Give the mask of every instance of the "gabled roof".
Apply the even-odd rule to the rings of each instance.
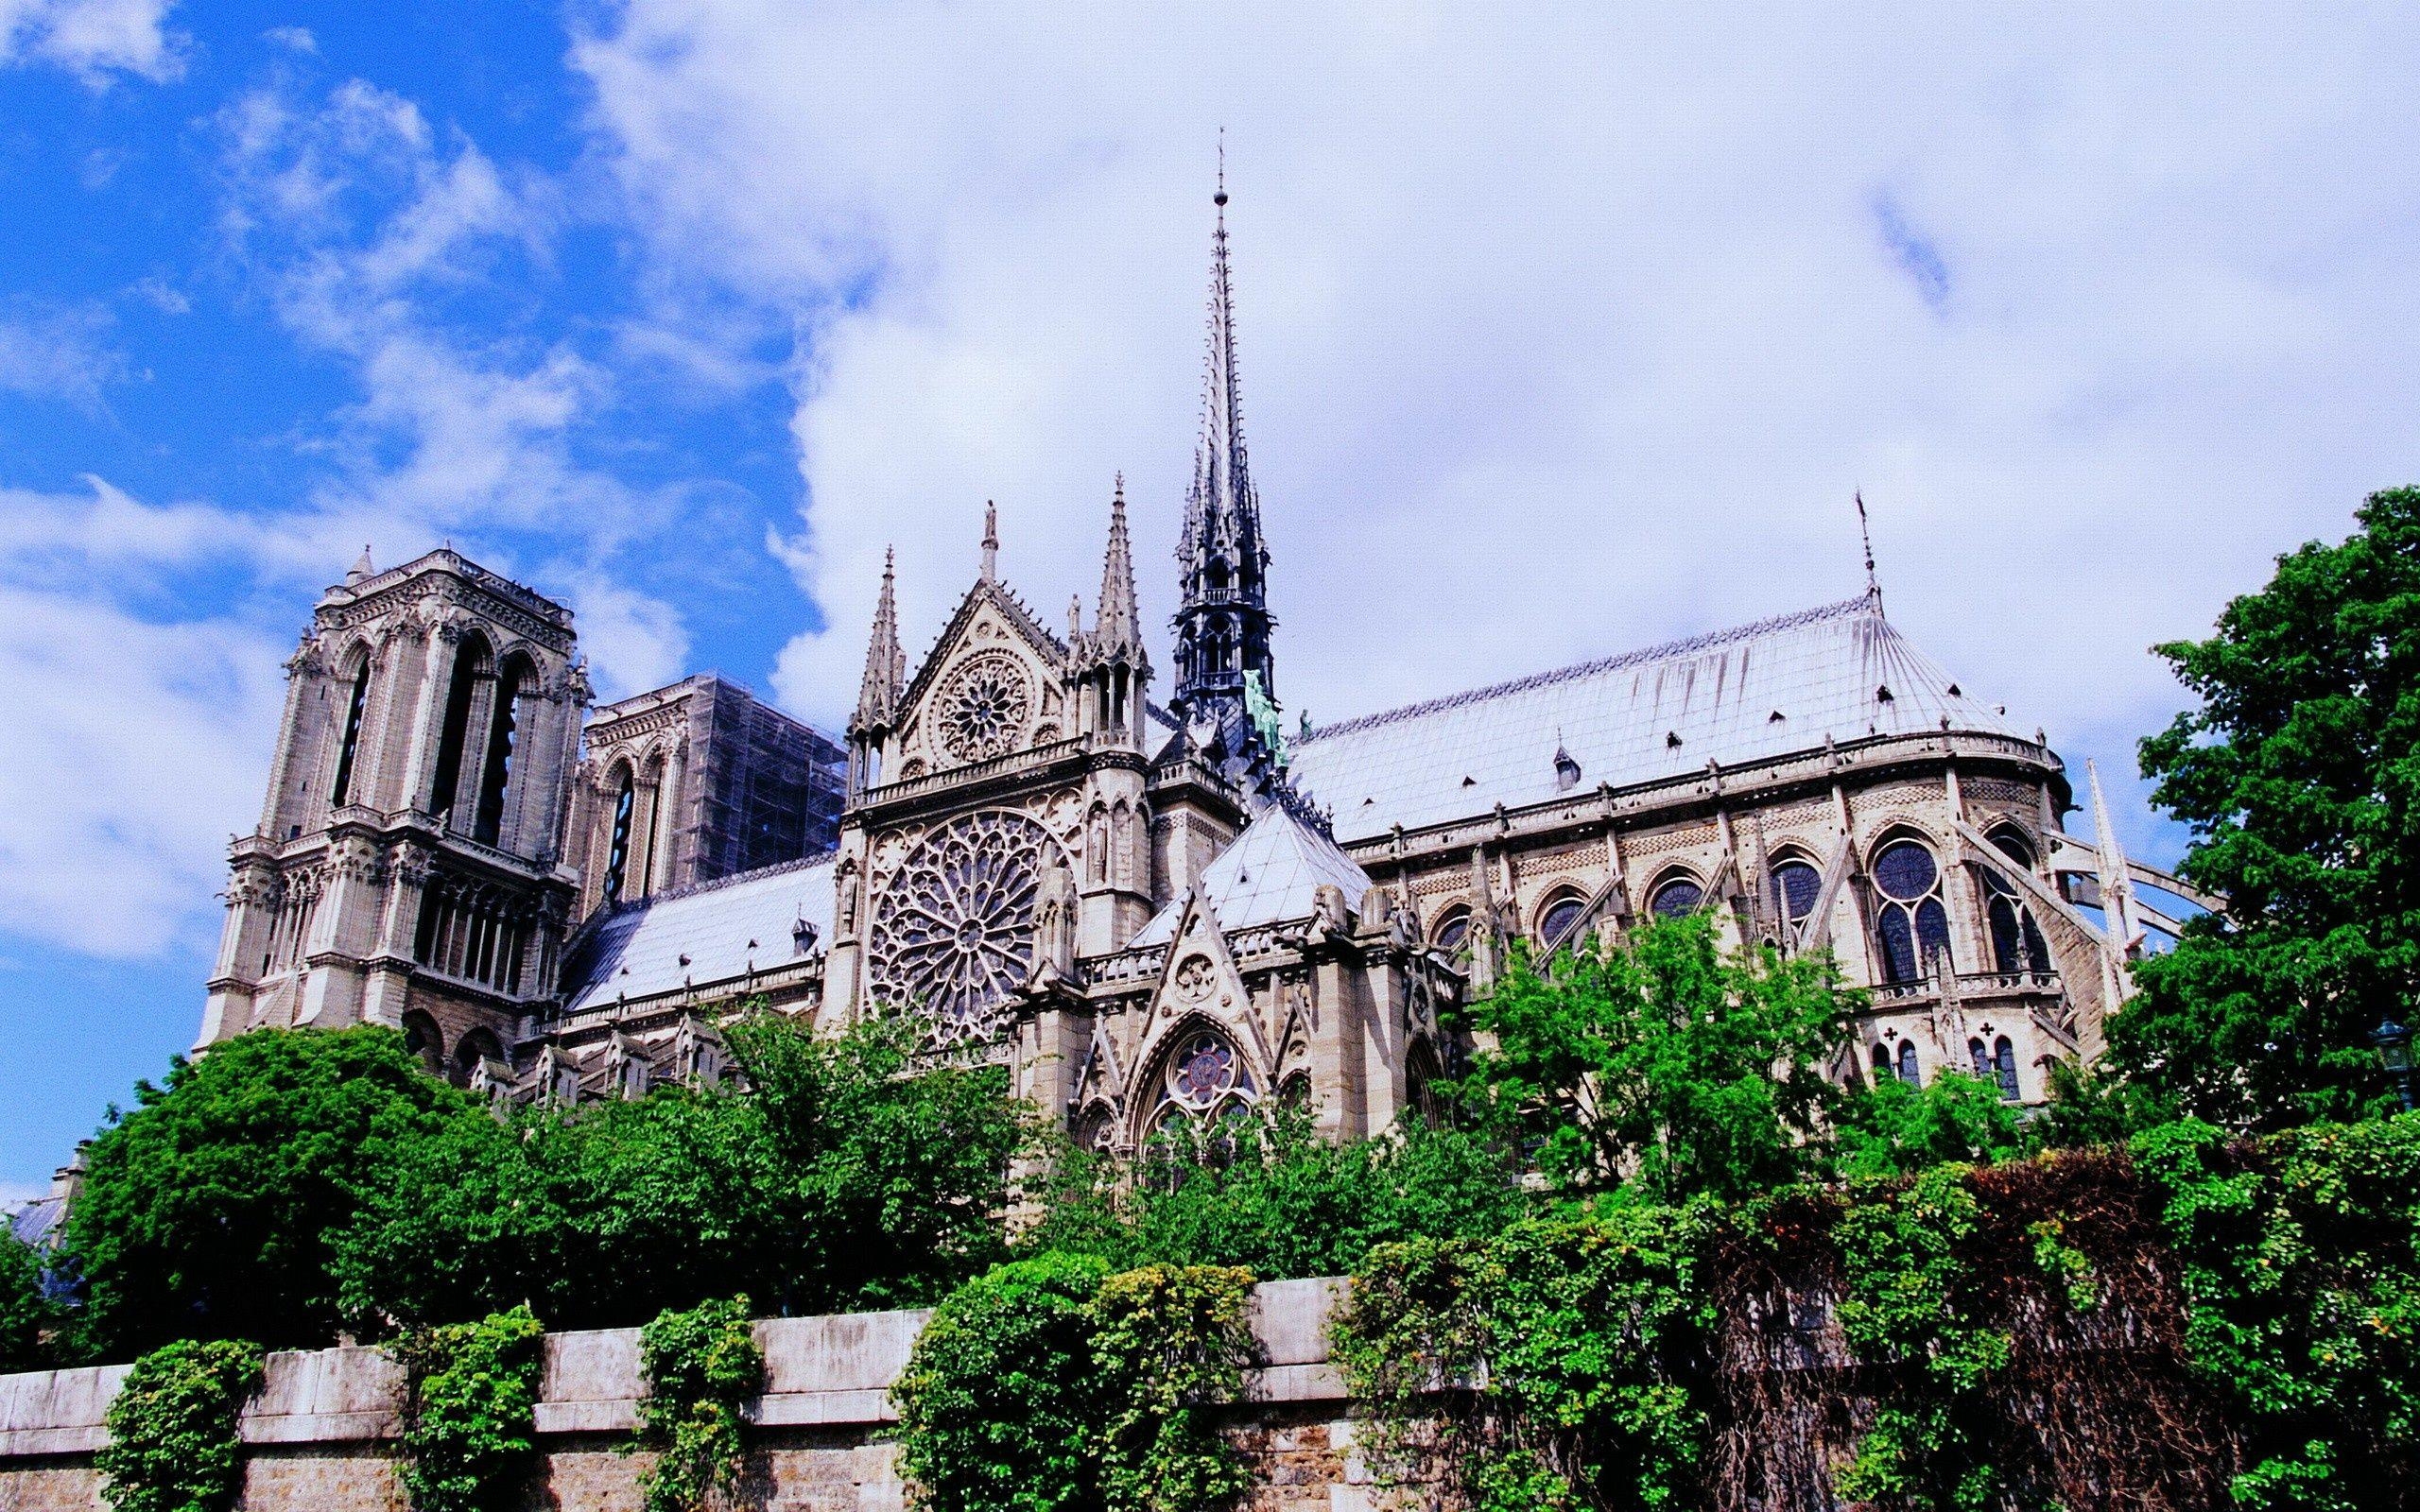
[[[618,909],[583,930],[564,966],[565,1012],[574,1012],[680,990],[685,982],[717,983],[792,963],[803,956],[793,933],[802,919],[815,927],[814,953],[829,949],[834,907],[833,858],[828,855],[786,863],[682,889]]]
[[[1280,805],[1264,808],[1236,838],[1203,870],[1196,890],[1211,903],[1221,928],[1232,930],[1310,917],[1317,890],[1322,885],[1334,885],[1343,891],[1348,907],[1358,907],[1373,881],[1330,840],[1294,817]],[[1172,938],[1185,904],[1180,898],[1162,909],[1130,942],[1138,947],[1163,944]]]
[[[1333,813],[1336,835],[1347,843],[1383,835],[1394,825],[1418,828],[1550,800],[1565,789],[1556,758],[1563,749],[1580,767],[1572,787],[1627,786],[1704,771],[1710,758],[1727,767],[1874,736],[1953,730],[2014,735],[2001,713],[1976,699],[1889,624],[1870,598],[1861,597],[1316,729],[1292,744],[1290,776]]]
[[[947,649],[959,641],[979,603],[989,602],[998,608],[1003,615],[1034,648],[1058,664],[1064,664],[1069,653],[1067,645],[1040,621],[1014,593],[994,578],[978,578],[963,598],[903,692],[897,707],[902,711],[915,708],[933,679]]]

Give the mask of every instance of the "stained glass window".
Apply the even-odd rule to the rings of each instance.
[[[1575,894],[1567,894],[1553,902],[1542,915],[1539,930],[1541,945],[1570,944],[1564,936],[1580,917],[1585,906],[1584,899]]]
[[[1876,925],[1885,980],[1893,984],[1915,982],[1929,974],[1936,957],[1948,969],[1951,954],[1945,909],[1940,898],[1940,869],[1930,850],[1915,841],[1901,839],[1887,844],[1876,858],[1871,873],[1883,898]]]
[[[1803,860],[1793,858],[1781,861],[1771,869],[1771,880],[1775,905],[1786,921],[1792,925],[1802,924],[1814,908],[1822,885],[1821,876],[1813,866]]]
[[[925,836],[884,885],[874,903],[869,946],[872,983],[876,999],[895,1005],[919,1007],[930,1018],[928,1039],[939,1045],[997,1033],[1002,1005],[1031,971],[1035,946],[1034,915],[1046,847],[1053,844],[1038,824],[1022,815],[993,811],[960,816]]]
[[[1652,895],[1650,907],[1653,913],[1664,918],[1679,918],[1695,912],[1704,901],[1704,888],[1694,880],[1685,877],[1676,877],[1661,885]]]

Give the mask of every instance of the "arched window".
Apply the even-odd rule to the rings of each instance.
[[[1114,1146],[1114,1113],[1107,1106],[1097,1106],[1084,1113],[1078,1123],[1075,1133],[1075,1143],[1078,1148],[1098,1154],[1109,1154]]]
[[[1467,908],[1459,906],[1449,910],[1443,917],[1434,932],[1434,948],[1448,954],[1461,951],[1467,944],[1471,915]]]
[[[495,690],[473,833],[475,840],[494,845],[499,838],[511,771],[511,762],[516,727],[516,704],[526,683],[527,663],[517,656],[504,664]]]
[[[1993,1056],[1993,1069],[2003,1099],[2014,1102],[2020,1098],[2020,1091],[2013,1044],[2009,1038],[2002,1036],[1996,1040]]]
[[[429,795],[429,812],[442,816],[450,813],[456,801],[470,728],[473,706],[478,684],[489,673],[490,651],[485,638],[474,632],[465,636],[458,645],[441,727],[435,772]]]
[[[492,1032],[484,1028],[475,1028],[463,1036],[457,1048],[454,1059],[455,1069],[453,1079],[457,1085],[469,1086],[473,1074],[484,1060],[503,1060],[500,1043]]]
[[[1654,889],[1650,902],[1651,911],[1661,918],[1671,919],[1683,917],[1696,912],[1704,902],[1704,888],[1696,880],[1685,876],[1677,876],[1663,883]]]
[[[370,659],[366,655],[353,680],[342,733],[337,763],[330,796],[331,808],[349,802],[356,759],[360,730],[365,712],[371,674]]]
[[[1770,870],[1769,879],[1773,905],[1779,917],[1789,925],[1794,928],[1803,924],[1814,908],[1823,883],[1816,868],[1803,858],[1791,857],[1776,862]]]
[[[1987,921],[1994,950],[1995,969],[2001,973],[2048,973],[2052,968],[2049,949],[2027,902],[2017,888],[1988,866],[1978,868],[1982,876]],[[2034,864],[2033,851],[2021,833],[2005,826],[1990,833],[1991,843],[2020,868],[2031,870]]]
[[[1871,1057],[1876,1085],[1893,1075],[1892,1056],[1888,1046],[1877,1041],[1872,1046]]]
[[[1921,1079],[1916,1049],[1912,1041],[1904,1040],[1899,1044],[1896,1057],[1897,1074],[1900,1080],[1910,1087],[1921,1086]]]
[[[625,765],[620,772],[616,788],[602,897],[607,904],[617,902],[623,889],[629,859],[634,801],[633,773]]]
[[[1585,900],[1581,894],[1566,892],[1550,901],[1541,914],[1538,926],[1538,939],[1542,947],[1573,944],[1566,937],[1585,908]]]
[[[406,1052],[420,1060],[426,1071],[433,1075],[441,1074],[444,1064],[441,1031],[432,1017],[423,1012],[415,1011],[405,1014],[402,1023]]]
[[[1940,869],[1930,850],[1914,840],[1899,839],[1888,843],[1876,857],[1872,876],[1883,898],[1877,927],[1885,980],[1892,984],[1911,983],[1928,975],[1937,956],[1947,966],[1950,957],[1945,908],[1941,901]]]

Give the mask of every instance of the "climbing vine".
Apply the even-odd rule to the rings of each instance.
[[[937,1512],[1224,1512],[1250,1485],[1248,1468],[1219,1430],[1219,1408],[1238,1398],[1253,1349],[1247,1315],[1251,1272],[1220,1266],[1150,1266],[1115,1274],[1092,1257],[1049,1253],[993,1269],[945,1299],[918,1340],[910,1363],[892,1391],[901,1416],[902,1465],[916,1506]]]
[[[1965,1165],[1935,1166],[1894,1195],[1852,1204],[1836,1228],[1846,1286],[1837,1313],[1843,1334],[1860,1358],[1897,1366],[1903,1373],[1838,1483],[1841,1495],[1852,1500],[1970,1512],[1984,1505],[1999,1483],[1998,1471],[1985,1457],[1971,1420],[1990,1378],[2009,1366],[2013,1342],[2008,1333],[1979,1325],[1969,1310],[1970,1268],[1964,1246],[1979,1226],[1979,1209]]]
[[[1718,1210],[1704,1200],[1681,1206],[1616,1205],[1593,1218],[1517,1222],[1493,1241],[1416,1241],[1379,1247],[1355,1276],[1351,1300],[1335,1324],[1334,1343],[1348,1381],[1373,1415],[1373,1442],[1393,1480],[1445,1479],[1480,1512],[1616,1505],[1694,1506],[1710,1429],[1705,1379],[1694,1361],[1714,1318],[1703,1270]]]
[[[470,1323],[441,1326],[409,1333],[393,1348],[406,1367],[408,1383],[403,1476],[416,1512],[497,1512],[515,1504],[536,1460],[534,1414],[542,1369],[544,1331],[526,1305]]]
[[[655,1451],[656,1461],[642,1478],[648,1512],[700,1512],[712,1493],[735,1489],[742,1471],[742,1409],[764,1387],[765,1363],[751,1324],[749,1297],[707,1301],[686,1311],[666,1310],[641,1331],[641,1353],[648,1393],[639,1405],[640,1428],[634,1447]]]
[[[234,1505],[243,1482],[238,1420],[243,1404],[261,1387],[265,1356],[258,1346],[240,1341],[177,1341],[136,1360],[105,1414],[110,1441],[95,1456],[106,1497],[116,1512],[226,1512]]]
[[[2242,1448],[2232,1489],[2238,1505],[2268,1512],[2411,1505],[2411,1467],[2420,1452],[2420,1114],[2345,1126],[2315,1125],[2256,1143],[2234,1141],[2212,1126],[2189,1121],[2152,1130],[2135,1140],[2135,1159],[2166,1196],[2165,1222],[2182,1260],[2187,1344],[2197,1369],[2231,1400]]]

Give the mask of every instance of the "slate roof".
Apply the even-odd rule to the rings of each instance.
[[[802,956],[793,936],[797,921],[804,919],[817,930],[813,951],[826,950],[831,942],[834,903],[833,858],[829,855],[770,867],[672,892],[619,909],[584,930],[564,967],[567,1013],[613,1005],[618,997],[635,999],[679,990],[686,980],[701,984],[738,978],[752,969],[766,970],[789,964]]]
[[[1972,696],[1887,621],[1870,598],[1861,597],[1316,729],[1291,744],[1290,777],[1333,812],[1336,835],[1347,843],[1384,835],[1395,823],[1413,829],[1549,800],[1562,791],[1558,748],[1578,764],[1577,788],[1619,787],[1703,771],[1710,757],[1728,767],[1876,735],[1939,731],[1945,716],[1953,730],[2015,735],[2001,713]]]
[[[1342,890],[1349,907],[1357,907],[1372,883],[1368,875],[1325,836],[1302,823],[1281,806],[1266,807],[1203,871],[1197,888],[1215,907],[1220,927],[1231,930],[1306,918],[1312,914],[1316,888],[1332,884]],[[1162,909],[1132,939],[1131,947],[1149,947],[1172,939],[1185,902],[1180,898]]]

